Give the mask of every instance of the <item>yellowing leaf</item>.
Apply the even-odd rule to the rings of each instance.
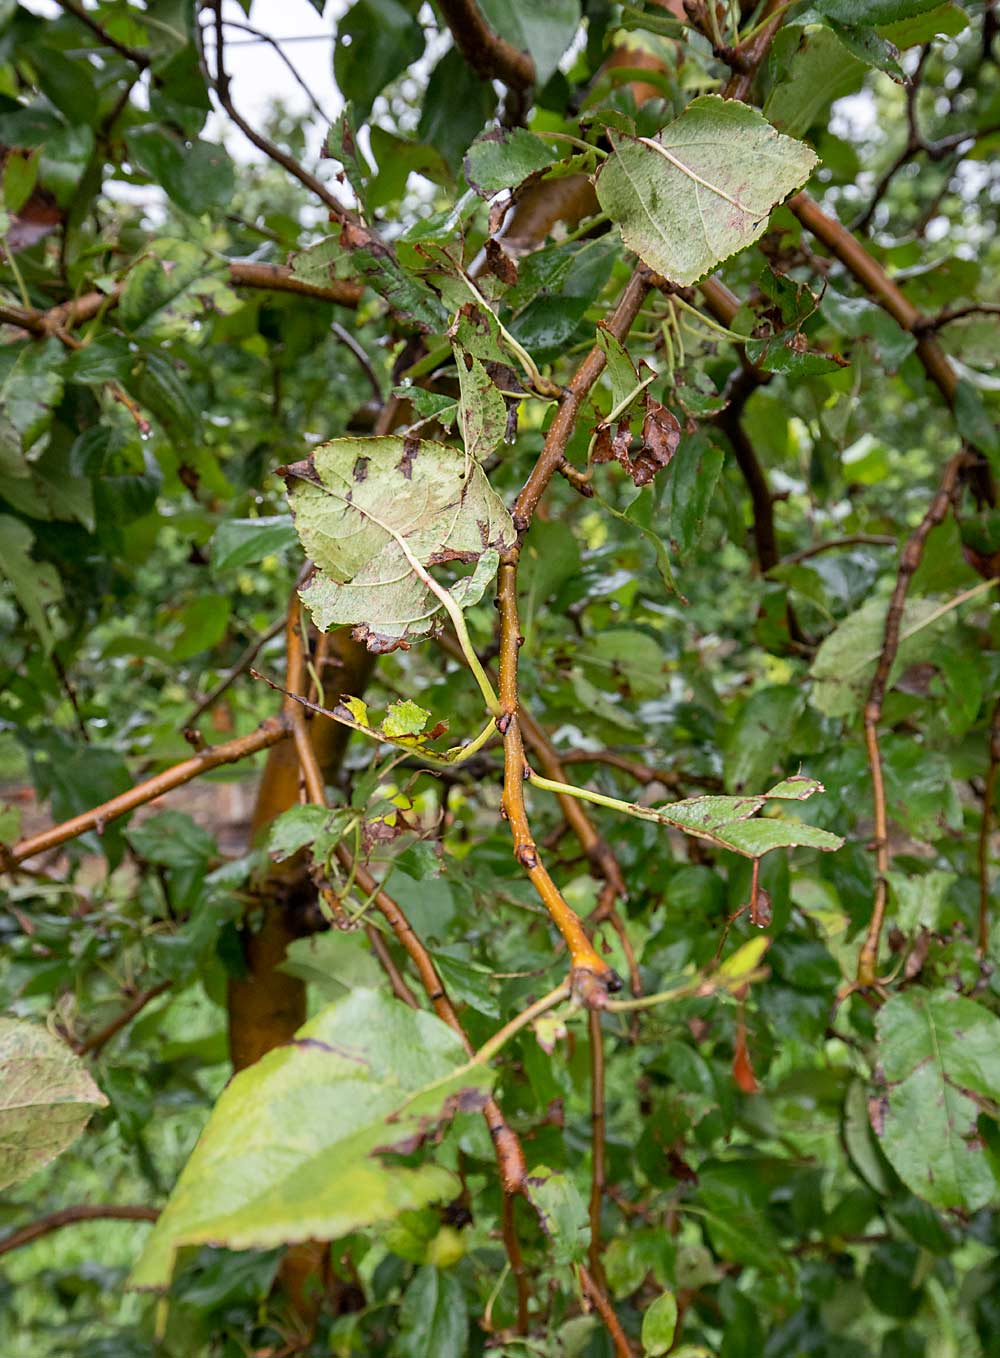
[[[131,1286],[160,1288],[168,1285],[179,1248],[209,1242],[233,1249],[264,1249],[308,1239],[332,1239],[454,1194],[459,1186],[451,1173],[430,1163],[414,1167],[385,1164],[378,1151],[412,1148],[456,1106],[481,1107],[492,1076],[486,1067],[469,1068],[460,1040],[442,1021],[373,991],[359,987],[312,1018],[287,1045],[275,1049],[234,1077],[220,1098],[131,1276]]]
[[[475,572],[475,585],[454,593],[464,608],[478,601],[497,566],[497,551],[511,545],[516,537],[510,516],[476,461],[458,449],[414,437],[341,438],[319,446],[309,460],[284,469],[299,538],[318,571],[300,594],[321,631],[342,623],[354,625],[355,635],[375,651],[391,650],[410,638],[426,634],[442,602],[427,583],[430,568],[446,563],[485,563],[491,569]]]
[[[603,163],[597,179],[597,193],[602,208],[620,226],[624,241],[645,263],[671,281],[689,286],[724,260],[763,235],[771,209],[806,181],[818,160],[806,144],[780,134],[756,111],[744,104],[708,94],[692,101],[680,116],[652,139],[613,134],[614,153]]]
[[[96,1086],[83,1062],[70,1048],[41,1025],[13,1019],[0,1019],[0,1189],[24,1179],[50,1162],[75,1140],[96,1108],[106,1106],[107,1100]]]

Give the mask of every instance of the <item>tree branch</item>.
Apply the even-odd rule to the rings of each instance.
[[[75,18],[95,35],[103,45],[112,49],[143,71],[150,67],[151,59],[148,54],[121,42],[110,34],[82,5],[78,5],[72,0],[56,0],[63,11]]]
[[[102,1220],[123,1220],[155,1222],[160,1214],[160,1210],[154,1207],[126,1205],[80,1205],[62,1209],[42,1217],[33,1222],[10,1233],[0,1240],[0,1255],[29,1244],[42,1237],[66,1226],[85,1221]]]
[[[438,6],[449,28],[456,47],[472,70],[484,80],[499,79],[515,90],[525,91],[535,83],[535,66],[530,54],[515,47],[493,31],[487,23],[475,0],[438,0]]]
[[[231,120],[262,153],[285,170],[319,199],[329,210],[334,218],[341,223],[356,222],[356,216],[319,180],[302,166],[296,159],[258,131],[241,116],[232,100],[229,76],[225,68],[224,21],[222,15],[222,0],[209,0],[207,7],[213,16],[215,35],[215,74],[211,74],[204,53],[203,33],[199,21],[195,26],[200,59],[207,84],[213,89],[221,106]]]
[[[857,981],[860,986],[876,985],[879,946],[887,902],[890,855],[883,767],[878,732],[889,677],[898,651],[902,618],[909,584],[922,559],[926,541],[932,529],[943,521],[955,497],[961,472],[975,460],[964,450],[950,460],[928,510],[903,549],[886,617],[883,642],[866,700],[863,714],[865,742],[871,776],[874,814],[874,844],[876,864],[876,881],[871,918],[857,964]]]
[[[48,851],[91,830],[101,832],[108,823],[215,768],[242,760],[287,738],[291,728],[286,716],[267,718],[255,731],[230,741],[206,748],[190,758],[134,786],[127,791],[86,812],[20,841],[4,854],[8,864],[17,864],[40,853]]]
[[[513,517],[519,540],[500,560],[497,601],[500,612],[499,694],[502,713],[497,725],[504,737],[504,777],[503,808],[511,828],[516,855],[569,948],[575,994],[586,1005],[601,1005],[609,989],[621,985],[618,976],[595,951],[576,913],[571,909],[541,861],[531,831],[524,800],[523,784],[527,769],[520,722],[518,688],[518,654],[521,638],[517,604],[517,575],[521,537],[527,531],[540,498],[565,459],[565,451],[585,399],[605,368],[605,352],[596,344],[577,369],[563,395],[536,462],[516,502]],[[640,268],[633,274],[606,326],[619,341],[627,335],[651,286],[647,270]]]
[[[170,989],[173,983],[170,979],[165,979],[145,991],[139,993],[132,1000],[116,1017],[103,1028],[89,1037],[73,1044],[74,1051],[79,1055],[91,1054],[99,1051],[137,1016],[150,1002]]]
[[[994,704],[988,736],[988,763],[984,783],[982,813],[978,843],[979,908],[978,929],[978,953],[981,960],[986,957],[989,941],[990,909],[989,853],[1000,758],[1000,698]]]

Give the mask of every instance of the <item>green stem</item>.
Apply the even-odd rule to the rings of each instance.
[[[611,220],[609,214],[601,212],[586,219],[573,231],[562,237],[560,244],[571,243],[588,234],[599,226]]]
[[[665,817],[652,809],[618,799],[592,790],[546,778],[529,769],[527,775],[529,783],[543,790],[588,801],[600,806],[658,824],[669,824]]]
[[[501,1028],[478,1049],[469,1065],[488,1063],[511,1038],[545,1012],[571,996],[571,989],[568,982],[563,982],[517,1015]]]
[[[14,276],[20,297],[25,310],[32,311],[32,304],[25,283],[14,253],[9,244],[9,237],[5,234],[3,238],[4,254]]]
[[[566,142],[575,146],[602,159],[606,159],[609,153],[598,147],[570,134],[556,131],[537,131],[533,134],[541,138],[557,140]]]
[[[675,305],[688,312],[704,326],[716,332],[725,338],[740,343],[746,343],[749,336],[739,334],[723,326],[711,318],[706,316],[696,308],[679,296],[675,295],[672,299]]]

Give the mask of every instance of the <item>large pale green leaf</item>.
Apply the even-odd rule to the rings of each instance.
[[[805,182],[818,160],[808,145],[779,134],[759,113],[742,103],[708,95],[693,100],[681,115],[652,139],[613,134],[614,153],[603,163],[596,182],[601,207],[619,224],[625,244],[637,253],[644,262],[671,281],[686,285],[696,282],[723,260],[757,240],[764,232],[771,209]]]
[[[12,1019],[0,1019],[0,1189],[26,1178],[53,1160],[77,1138],[96,1108],[106,1106],[107,1100],[96,1086],[83,1062],[70,1048],[41,1025]]]
[[[454,448],[413,437],[341,438],[317,447],[309,461],[284,469],[290,484],[289,498],[302,545],[317,567],[317,575],[300,593],[322,631],[338,624],[353,624],[372,650],[391,649],[406,638],[426,634],[441,603],[425,583],[429,568],[448,562],[478,563],[476,574],[460,593],[463,607],[480,599],[497,566],[498,551],[512,544],[515,534],[511,518],[477,462]]]
[[[981,1112],[995,1116],[1000,1097],[1000,1019],[975,1002],[944,990],[932,993],[909,989],[890,998],[878,1014],[879,1060],[885,1083],[885,1095],[872,1104],[872,1124],[888,1159],[908,1188],[937,1207],[977,1210],[995,1198],[998,1188],[976,1126]]]
[[[306,1023],[288,1045],[272,1050],[254,1065],[236,1075],[222,1095],[131,1276],[135,1287],[165,1287],[169,1282],[179,1248],[212,1242],[234,1249],[266,1249],[306,1239],[333,1239],[455,1193],[459,1185],[450,1172],[434,1165],[402,1166],[380,1160],[378,1152],[412,1147],[457,1106],[480,1107],[492,1079],[487,1067],[466,1068],[462,1043],[442,1021],[374,991],[359,988]]]

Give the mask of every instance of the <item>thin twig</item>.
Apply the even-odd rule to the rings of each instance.
[[[127,1006],[107,1025],[89,1037],[73,1044],[74,1050],[78,1055],[91,1054],[99,1051],[137,1016],[148,1004],[171,988],[173,981],[166,979],[135,996]]]
[[[381,405],[384,399],[379,379],[365,350],[351,333],[344,327],[334,320],[331,325],[332,332],[352,353],[360,365],[372,388],[375,400]]]
[[[100,40],[101,44],[112,49],[142,70],[148,69],[152,61],[148,54],[121,42],[108,32],[82,5],[78,5],[72,0],[56,0],[60,7],[64,12],[72,16],[85,26]]]
[[[223,20],[226,27],[249,33],[273,49],[287,68],[293,79],[305,95],[322,122],[329,125],[332,121],[283,49],[279,40],[248,24],[230,19]]]
[[[964,450],[950,460],[937,490],[925,515],[909,539],[901,555],[895,584],[886,616],[883,641],[864,707],[864,734],[872,785],[876,879],[871,918],[857,963],[857,981],[860,986],[873,986],[877,980],[878,954],[888,895],[888,876],[890,853],[883,768],[878,732],[888,681],[898,651],[902,618],[909,584],[922,559],[927,538],[932,530],[944,520],[955,496],[961,473],[974,459]]]
[[[42,1217],[27,1225],[15,1230],[0,1240],[0,1255],[29,1244],[42,1237],[66,1226],[80,1222],[98,1220],[122,1220],[156,1222],[161,1212],[158,1208],[136,1205],[92,1205],[88,1204],[65,1208]]]
[[[582,1264],[577,1266],[581,1284],[586,1295],[603,1320],[614,1345],[615,1358],[632,1358],[633,1349],[623,1330],[609,1299],[602,1288],[588,1270]]]
[[[416,969],[435,1013],[456,1033],[469,1056],[474,1057],[475,1051],[452,1005],[433,960],[399,905],[360,862],[353,858],[347,846],[341,842],[335,850],[341,866],[362,892],[380,910]],[[490,1098],[484,1106],[483,1113],[493,1144],[505,1198],[524,1192],[527,1171],[523,1151],[516,1133],[510,1127],[496,1101]],[[305,708],[287,697],[284,713],[290,723],[307,795],[317,805],[326,805],[325,784],[312,744]],[[288,649],[287,682],[290,694],[307,688],[305,650],[297,608],[290,607],[286,632]],[[520,1288],[526,1281],[519,1251],[511,1260],[511,1268]]]
[[[893,547],[897,545],[897,540],[894,536],[881,534],[856,533],[814,544],[782,557],[777,564],[781,566],[797,564],[828,551],[859,545],[864,545]]]
[[[603,1284],[604,1276],[601,1258],[601,1213],[606,1183],[605,1160],[605,1137],[606,1127],[604,1049],[601,1014],[591,1009],[588,1014],[588,1029],[590,1060],[591,1136],[591,1184],[589,1204],[590,1238],[589,1254],[590,1270],[595,1280]]]
[[[256,638],[246,647],[232,667],[223,674],[217,683],[198,703],[180,724],[180,729],[184,730],[192,728],[204,712],[212,706],[242,673],[246,671],[256,658],[262,647],[285,629],[285,618],[281,617],[265,632]]]
[[[920,332],[935,331],[955,321],[974,314],[995,315],[1000,315],[1000,303],[982,302],[975,302],[951,308],[946,308],[931,317],[924,318],[919,325]]]
[[[1000,698],[993,707],[988,740],[988,763],[984,784],[980,830],[978,842],[979,907],[978,930],[978,953],[981,959],[986,957],[989,942],[990,910],[989,854],[1000,757]]]
[[[222,15],[222,0],[210,0],[207,8],[212,13],[215,33],[215,71],[213,76],[204,55],[203,33],[199,21],[194,24],[200,59],[207,83],[214,91],[223,110],[253,145],[271,160],[282,167],[320,200],[329,210],[336,220],[343,223],[356,221],[355,215],[319,180],[302,166],[296,159],[258,131],[241,116],[233,103],[230,78],[225,67],[224,21]]]
[[[255,731],[206,749],[90,810],[20,841],[9,851],[7,858],[15,864],[49,850],[92,830],[102,831],[108,823],[217,767],[245,759],[286,739],[290,733],[290,723],[282,716],[265,719]]]

